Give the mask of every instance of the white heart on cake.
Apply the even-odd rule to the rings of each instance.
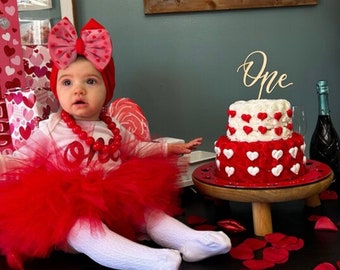
[[[283,155],[283,151],[281,150],[273,150],[272,153],[272,157],[277,160],[279,160]]]
[[[249,150],[246,154],[249,160],[253,161],[259,157],[259,153],[255,151],[254,152],[250,151]]]
[[[290,169],[293,173],[297,175],[300,169],[300,165],[301,164],[297,163],[290,168]]]
[[[219,147],[214,147],[214,150],[218,157],[220,155],[221,151]]]
[[[283,166],[280,164],[278,165],[274,167],[273,167],[271,171],[274,176],[279,176],[281,173],[283,169]]]
[[[253,176],[257,175],[259,172],[259,168],[257,167],[253,167],[251,166],[247,168],[248,173]]]
[[[216,166],[219,171],[220,169],[220,162],[217,158],[216,160]]]
[[[229,160],[234,154],[234,153],[232,149],[225,149],[224,148],[223,153]]]
[[[289,151],[290,155],[294,158],[296,158],[297,152],[298,152],[298,148],[296,147],[292,147],[294,148],[290,148]]]
[[[301,145],[300,148],[303,153],[305,152],[306,144],[305,143]]]
[[[233,167],[230,167],[226,166],[225,169],[225,171],[228,176],[229,177],[234,174],[235,170]]]

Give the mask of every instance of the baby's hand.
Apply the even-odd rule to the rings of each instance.
[[[172,143],[168,144],[168,154],[170,155],[175,154],[179,155],[183,154],[187,154],[191,153],[191,151],[196,149],[197,146],[201,145],[203,138],[199,137],[201,138],[197,138],[186,143]]]

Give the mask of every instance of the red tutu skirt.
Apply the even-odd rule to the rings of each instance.
[[[94,170],[85,174],[78,170],[61,170],[50,164],[46,163],[38,168],[28,166],[5,175],[6,181],[0,181],[0,250],[3,255],[15,254],[22,258],[47,257],[54,248],[67,248],[67,236],[74,223],[80,218],[87,218],[95,229],[100,227],[103,222],[112,230],[119,234],[132,240],[136,240],[141,235],[144,222],[144,214],[146,209],[159,209],[171,215],[180,213],[178,198],[178,180],[179,172],[174,159],[152,158],[144,159],[132,159],[122,164],[119,169],[108,172]]]

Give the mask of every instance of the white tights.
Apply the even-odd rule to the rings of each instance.
[[[178,270],[181,263],[181,252],[185,261],[198,261],[208,257],[220,254],[226,253],[231,249],[230,239],[223,232],[205,231],[197,231],[192,229],[175,219],[163,213],[149,213],[146,218],[146,230],[151,239],[158,244],[167,248],[151,248],[146,246],[129,240],[108,229],[103,223],[103,229],[95,231],[86,219],[79,219],[72,228],[67,239],[68,243],[78,252],[85,254],[98,263],[106,267],[123,270]]]

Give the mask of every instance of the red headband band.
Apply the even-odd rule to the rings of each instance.
[[[93,19],[90,19],[86,25],[82,29],[80,33],[80,38],[78,38],[76,31],[70,21],[65,17],[52,28],[49,36],[48,45],[52,61],[53,61],[50,79],[50,87],[57,98],[56,86],[58,71],[66,67],[76,60],[78,55],[82,55],[94,65],[102,75],[106,88],[106,96],[105,105],[112,99],[115,85],[115,72],[114,63],[111,55],[112,53],[112,45],[109,33],[103,26]]]

